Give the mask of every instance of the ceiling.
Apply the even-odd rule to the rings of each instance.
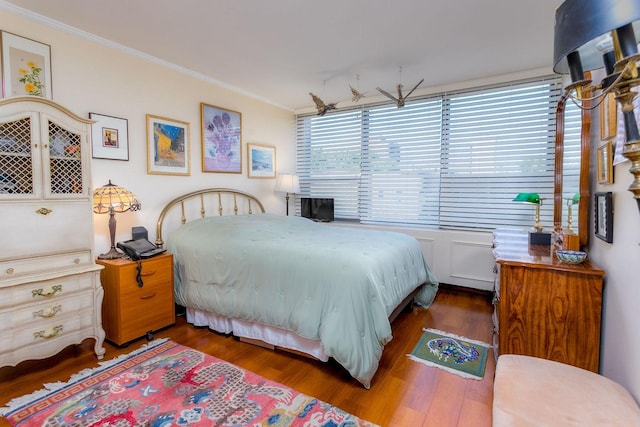
[[[395,94],[397,83],[403,84],[405,93],[424,78],[420,89],[541,68],[552,69],[554,12],[563,0],[393,0],[269,0],[220,1],[216,0],[0,0],[0,6],[38,18],[73,31],[77,29],[179,67],[206,79],[240,92],[294,111],[315,106],[308,92],[313,92],[327,102],[351,102],[350,84],[368,97],[379,96],[376,86]]]

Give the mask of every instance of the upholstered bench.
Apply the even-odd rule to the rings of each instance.
[[[627,390],[613,381],[595,373],[569,365],[534,357],[506,354],[499,357],[496,368],[494,386],[493,419],[493,427],[520,426],[535,427],[558,426],[578,426],[582,427],[593,426],[640,426],[640,408]]]

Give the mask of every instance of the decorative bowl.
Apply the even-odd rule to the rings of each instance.
[[[583,251],[565,250],[556,250],[556,256],[560,261],[570,263],[574,263],[578,264],[584,262],[587,256],[587,253]]]

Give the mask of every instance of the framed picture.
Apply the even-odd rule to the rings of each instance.
[[[615,138],[617,134],[618,123],[617,122],[617,109],[615,97],[613,93],[609,93],[600,105],[600,128],[601,140],[609,140]]]
[[[51,56],[49,51],[51,46],[4,31],[1,33],[2,55],[2,78],[3,86],[2,97],[29,95],[41,96],[52,100]]]
[[[612,184],[613,181],[612,142],[608,141],[598,148],[597,155],[597,169],[598,183],[603,184]]]
[[[92,157],[98,159],[129,160],[128,125],[128,121],[125,119],[94,113],[89,113],[89,118],[97,122],[92,125]]]
[[[190,136],[189,123],[162,117],[147,114],[147,152],[148,164],[147,173],[152,174],[183,175],[190,175],[190,153],[189,144]]]
[[[242,173],[241,156],[241,113],[201,103],[202,167],[203,172],[236,173]]]
[[[271,146],[249,143],[247,145],[247,157],[248,169],[247,173],[249,178],[275,178],[276,174],[276,147]]]
[[[598,192],[594,194],[595,200],[595,236],[611,244],[613,241],[613,217],[612,196],[612,192]]]

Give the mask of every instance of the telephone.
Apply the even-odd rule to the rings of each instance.
[[[166,249],[159,248],[155,245],[146,239],[142,238],[117,243],[117,247],[121,249],[133,260],[139,260],[145,258],[149,258],[159,254],[164,253]]]

